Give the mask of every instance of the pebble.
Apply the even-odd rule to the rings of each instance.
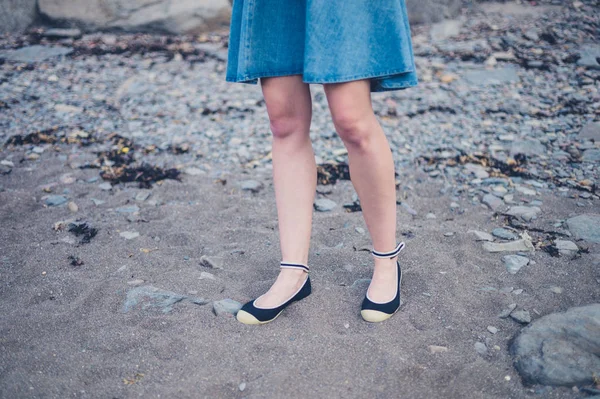
[[[479,355],[483,356],[487,355],[488,351],[487,347],[484,343],[480,342],[476,342],[474,345],[474,347],[476,351]]]
[[[477,241],[490,241],[490,242],[494,241],[494,239],[492,235],[486,232],[479,231],[475,230],[468,230],[468,233],[475,235]]]
[[[553,286],[549,288],[550,291],[556,294],[561,294],[563,293],[563,289],[561,287],[555,286]]]
[[[447,237],[451,237],[455,235],[455,233],[453,232],[448,232],[444,233],[444,236]]]
[[[67,206],[70,211],[74,213],[78,212],[79,208],[77,204],[75,202],[71,201],[69,202],[68,202]]]
[[[529,258],[517,255],[507,255],[503,257],[503,261],[508,272],[512,274],[516,274],[522,267],[526,266],[529,262]]]
[[[241,182],[240,186],[242,190],[250,191],[254,193],[258,192],[264,187],[263,183],[255,180],[248,180]]]
[[[425,217],[427,219],[436,219],[436,215],[432,213],[427,213]]]
[[[534,252],[534,247],[530,240],[519,239],[521,240],[503,243],[499,243],[485,242],[483,245],[483,249],[489,252],[510,252],[529,251]]]
[[[68,200],[67,198],[61,195],[50,195],[44,201],[47,206],[59,206],[66,203]]]
[[[531,316],[529,312],[525,310],[519,310],[517,311],[513,311],[510,315],[511,318],[516,321],[522,324],[527,324],[531,322]]]
[[[487,328],[487,332],[488,330],[491,334],[495,334],[499,331],[498,330],[496,327],[492,326],[488,326]]]
[[[124,232],[120,232],[120,236],[128,240],[130,240],[136,238],[140,236],[139,232],[133,231],[122,231]]]
[[[214,269],[223,269],[224,260],[223,258],[204,255],[202,255],[200,259],[200,264],[206,267],[208,267]]]
[[[571,258],[578,254],[579,250],[578,246],[573,242],[572,241],[564,240],[556,240],[555,239],[554,244],[560,255]]]
[[[510,316],[512,312],[516,309],[517,305],[518,304],[514,303],[509,305],[497,316],[500,318],[506,318]]]
[[[429,344],[428,348],[431,354],[434,354],[448,352],[448,348],[444,346],[430,345]]]
[[[212,273],[206,272],[205,273],[204,271],[200,273],[200,275],[199,279],[207,279],[216,280],[216,278]]]
[[[145,190],[138,192],[135,197],[135,200],[138,201],[144,201],[148,199],[151,195],[151,191],[149,190]]]
[[[239,387],[238,387],[241,392],[243,392],[244,391],[246,387],[246,383],[244,382],[243,382],[239,384]]]
[[[112,189],[112,185],[108,182],[104,182],[98,185],[98,186],[101,190],[108,191]]]
[[[139,212],[140,210],[140,208],[136,205],[131,205],[127,206],[124,206],[116,208],[115,211],[118,213],[132,213]]]
[[[537,218],[537,216],[541,211],[540,207],[532,206],[512,206],[504,213],[510,216],[520,217],[523,221],[530,221]]]
[[[517,235],[512,232],[509,230],[502,228],[496,228],[492,230],[492,235],[499,238],[507,240],[514,240],[518,239]]]
[[[337,205],[335,202],[327,198],[320,198],[315,201],[314,205],[314,209],[320,212],[327,212],[333,210]]]
[[[231,314],[235,316],[242,306],[242,304],[238,302],[228,298],[213,302],[213,311],[216,316],[220,316],[226,314]]]
[[[103,200],[98,199],[94,198],[89,199],[94,203],[95,206],[101,205],[105,203],[105,201]]]
[[[482,202],[488,206],[491,210],[495,211],[499,208],[504,205],[504,204],[503,200],[492,194],[485,194],[482,198]]]

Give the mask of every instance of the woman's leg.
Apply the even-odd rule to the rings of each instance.
[[[261,79],[261,85],[269,117],[272,134],[272,153],[273,171],[282,261],[301,263],[307,266],[311,231],[313,206],[316,189],[317,174],[314,154],[309,134],[312,112],[312,106],[309,85],[303,82],[301,75]],[[279,305],[299,289],[306,277],[304,271],[292,269],[281,269],[279,276],[268,292],[257,300],[256,305],[262,307],[271,307]]]
[[[371,236],[374,250],[384,252],[393,251],[396,246],[396,200],[394,166],[393,158],[388,141],[372,110],[369,79],[344,83],[326,84],[324,86],[332,117],[336,130],[347,148],[351,181],[359,197],[364,218]],[[396,257],[389,259],[374,258],[375,265],[373,277],[368,293],[371,299],[378,302],[386,302],[394,299],[397,284],[396,275]]]

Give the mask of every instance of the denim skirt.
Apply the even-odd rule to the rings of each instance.
[[[305,83],[335,83],[369,78],[372,92],[403,89],[418,85],[405,0],[233,0],[226,77],[226,81],[256,84],[259,78],[301,74]]]

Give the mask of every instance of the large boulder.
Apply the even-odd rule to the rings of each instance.
[[[101,30],[119,30],[137,32],[161,32],[179,34],[193,34],[210,31],[228,26],[231,13],[230,0],[84,0],[38,0],[40,14],[53,25],[76,26],[86,31]]]
[[[592,384],[596,375],[600,375],[600,304],[593,304],[587,306],[572,308],[563,313],[556,313],[545,316],[535,321],[521,331],[511,344],[510,349],[514,357],[514,364],[525,383],[561,386],[571,386]]]
[[[0,0],[0,33],[11,32],[20,32],[26,29],[36,18],[36,0]]]

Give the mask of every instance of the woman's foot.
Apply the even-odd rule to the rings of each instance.
[[[282,268],[276,280],[269,290],[263,295],[256,299],[255,304],[257,307],[268,308],[279,306],[290,298],[295,293],[299,290],[304,283],[307,277],[307,273],[303,270],[295,269]]]
[[[391,301],[395,297],[397,288],[397,264],[396,266],[397,257],[389,259],[383,259],[375,258],[375,263],[373,276],[368,291],[368,297],[373,301],[382,303]]]

